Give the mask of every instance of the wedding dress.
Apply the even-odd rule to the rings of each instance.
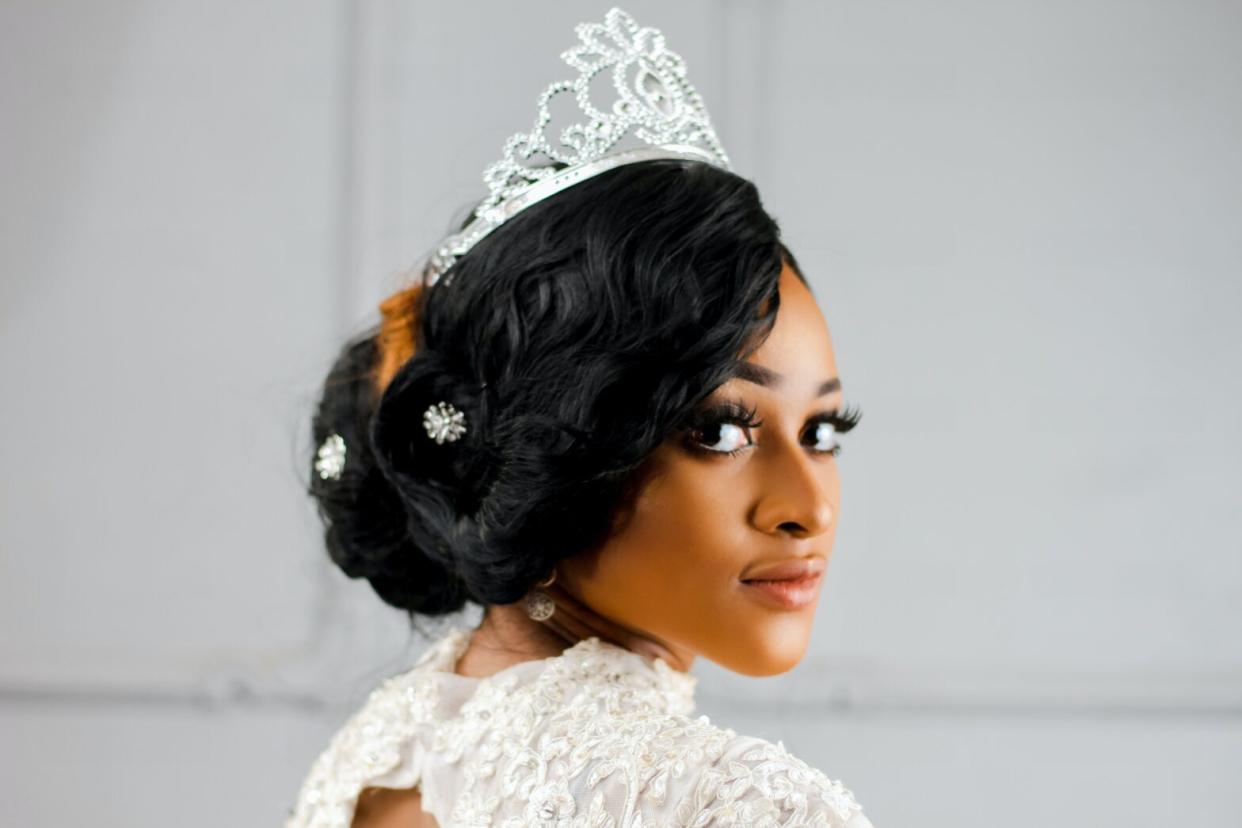
[[[585,638],[554,657],[517,663],[481,679],[452,672],[470,640],[470,629],[454,627],[433,642],[411,669],[381,682],[314,761],[284,828],[349,828],[360,792],[366,787],[419,788],[422,806],[442,827],[493,826],[500,828],[659,828],[666,826],[873,828],[849,790],[775,743],[718,726],[704,715],[694,716],[695,676],[596,637]]]

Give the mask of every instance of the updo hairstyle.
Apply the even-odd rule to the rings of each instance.
[[[434,286],[422,288],[422,273],[381,305],[381,321],[344,345],[327,375],[312,423],[312,455],[328,434],[339,433],[348,448],[339,480],[310,473],[309,491],[317,504],[330,557],[350,578],[366,578],[383,601],[411,615],[440,616],[459,611],[468,601],[483,606],[516,602],[560,560],[601,544],[641,484],[644,459],[683,427],[697,403],[737,372],[737,365],[769,335],[779,306],[778,282],[783,258],[802,276],[751,181],[706,163],[663,159],[627,165],[596,175],[518,213],[469,250]],[[437,443],[423,426],[424,411],[442,400],[464,413],[466,430],[457,440]]]

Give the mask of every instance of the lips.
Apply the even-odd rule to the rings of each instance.
[[[814,556],[806,558],[793,558],[758,567],[741,580],[746,593],[771,606],[788,610],[800,609],[813,603],[818,593],[827,562],[824,557]]]
[[[816,556],[805,558],[794,558],[755,568],[740,580],[744,582],[800,580],[812,578],[823,573],[827,563],[825,558]]]

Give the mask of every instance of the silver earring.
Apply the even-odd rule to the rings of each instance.
[[[556,605],[548,595],[540,590],[533,590],[525,597],[525,609],[529,618],[538,621],[545,621],[554,614]]]
[[[440,444],[455,441],[466,432],[465,418],[463,413],[455,408],[451,403],[441,401],[430,406],[424,413],[423,423],[428,435]]]
[[[555,603],[548,594],[539,589],[535,589],[527,594],[525,601],[525,608],[528,616],[537,621],[543,621],[549,618],[554,614],[556,607]],[[556,581],[557,571],[554,567],[550,576],[536,584],[537,587],[547,587]]]

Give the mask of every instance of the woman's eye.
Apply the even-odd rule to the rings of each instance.
[[[755,417],[755,408],[746,406],[738,400],[725,400],[707,406],[693,415],[686,432],[686,444],[690,450],[703,455],[735,455],[755,444],[750,435],[750,430],[761,426],[763,421]]]
[[[819,453],[838,454],[842,448],[836,440],[836,429],[833,422],[819,421],[812,430],[812,435],[814,442],[812,448]]]
[[[725,454],[734,454],[752,443],[745,427],[731,422],[721,422],[706,426],[697,428],[692,431],[692,439],[696,445],[695,447],[707,452]]]
[[[752,429],[763,427],[763,421],[755,417],[755,410],[734,401],[727,401],[695,414],[686,432],[687,444],[690,450],[706,455],[735,455],[756,445],[751,434]],[[836,456],[843,450],[837,436],[853,429],[861,419],[861,411],[847,408],[843,411],[835,410],[818,414],[813,418],[807,431],[811,443],[808,448],[816,454]]]
[[[847,407],[842,411],[832,411],[821,414],[813,421],[810,433],[814,442],[812,450],[818,453],[835,456],[840,454],[842,447],[837,439],[838,435],[848,432],[857,426],[861,419],[861,409]]]

